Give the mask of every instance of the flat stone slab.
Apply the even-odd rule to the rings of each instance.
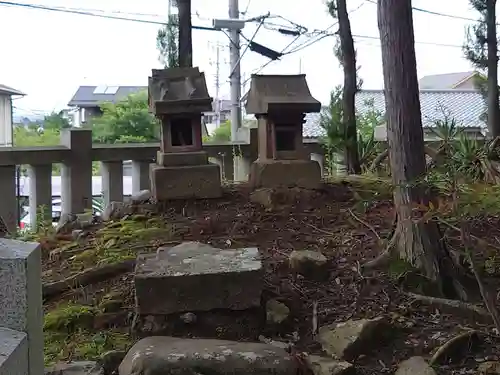
[[[189,339],[157,336],[143,339],[137,342],[129,351],[119,367],[119,375],[152,374],[172,375],[187,374],[248,375],[286,375],[298,373],[296,363],[285,350],[268,344],[258,343],[251,343],[206,339]]]
[[[207,311],[219,309],[242,310],[259,306],[263,287],[263,269],[259,253],[257,248],[226,249],[218,249],[206,244],[195,242],[186,242],[173,247],[158,249],[157,254],[148,254],[138,255],[134,277],[136,296],[137,312],[142,315],[167,314],[182,312]]]
[[[5,328],[0,328],[0,374],[11,375],[28,375],[29,370],[28,359],[28,343],[27,336],[25,333]]]

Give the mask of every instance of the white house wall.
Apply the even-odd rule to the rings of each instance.
[[[12,103],[10,95],[0,95],[0,146],[4,147],[7,146],[12,146],[13,139],[12,128]]]

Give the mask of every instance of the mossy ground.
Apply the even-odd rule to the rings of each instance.
[[[305,351],[314,346],[311,337],[311,306],[317,302],[320,324],[384,315],[403,327],[413,339],[399,342],[394,346],[380,347],[377,353],[360,358],[355,364],[361,375],[376,374],[393,371],[397,363],[411,355],[429,355],[445,340],[453,336],[460,326],[475,327],[476,322],[436,313],[435,309],[416,305],[400,292],[404,288],[399,281],[403,276],[418,288],[422,281],[411,276],[414,272],[407,264],[395,261],[385,270],[368,275],[360,275],[358,265],[377,256],[392,234],[394,217],[390,184],[375,177],[367,179],[348,178],[328,184],[322,191],[303,195],[307,201],[289,205],[275,212],[249,202],[250,190],[243,186],[226,190],[221,199],[169,202],[168,213],[162,216],[148,214],[131,216],[126,219],[94,227],[84,238],[73,240],[70,236],[56,237],[49,233],[37,238],[44,245],[43,282],[56,281],[90,268],[133,258],[139,253],[156,251],[159,246],[172,245],[184,241],[200,241],[220,248],[239,247],[258,247],[264,259],[266,298],[276,298],[287,304],[296,319],[295,327]],[[130,321],[124,319],[104,329],[96,328],[95,322],[107,314],[130,314],[134,312],[133,275],[129,273],[108,280],[69,291],[46,302],[45,350],[47,363],[61,360],[96,359],[106,351],[124,349],[133,343],[129,335]],[[329,261],[331,278],[324,283],[313,283],[307,280],[292,278],[286,267],[290,251],[304,249],[322,252]],[[500,237],[500,217],[490,216],[477,222],[473,219],[470,223],[473,235],[487,239]],[[476,368],[458,365],[457,370],[440,369],[439,374],[459,374]],[[445,236],[447,243],[458,248],[456,234],[447,229]],[[478,250],[475,254],[482,265],[493,249]],[[492,276],[487,282],[495,282]]]

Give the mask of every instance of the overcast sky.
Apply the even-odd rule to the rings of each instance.
[[[151,69],[160,67],[155,39],[158,25],[33,9],[27,7],[0,5],[0,33],[3,37],[0,64],[0,82],[25,92],[28,96],[15,102],[18,108],[36,112],[64,108],[80,85],[147,85],[147,78]],[[469,21],[414,11],[418,76],[470,70],[470,65],[463,57],[461,48],[464,38],[464,30]],[[332,52],[334,41],[332,37],[327,37],[302,50],[283,57],[280,61],[272,62],[260,73],[269,74],[285,74],[306,73],[312,95],[326,104],[331,89],[342,81],[342,72]],[[352,28],[358,53],[358,62],[365,89],[383,87],[381,60],[375,5],[368,0],[347,0]],[[93,13],[163,22],[167,17],[168,0],[18,0],[18,3],[73,8]],[[301,0],[240,0],[240,11],[248,10],[249,17],[270,12],[312,29],[327,29],[334,21],[326,12],[325,0],[309,0],[307,8],[298,5],[306,3]],[[193,30],[194,64],[205,70],[211,95],[215,95],[215,50],[217,42],[226,47],[221,53],[221,97],[228,97],[229,54],[227,37],[222,32]],[[211,18],[228,18],[228,0],[192,0],[193,25],[211,26]],[[468,4],[468,0],[413,0],[414,7],[461,17],[477,18]],[[276,31],[261,29],[254,40],[279,52],[294,38],[281,35]],[[242,59],[242,73],[248,77],[268,60],[248,50]],[[242,32],[249,39],[255,30],[257,24],[250,24]],[[269,19],[271,23],[287,24],[281,18]],[[305,36],[296,41],[296,46],[309,40]]]

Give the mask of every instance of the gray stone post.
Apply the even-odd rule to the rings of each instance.
[[[43,350],[44,346],[43,331],[42,291],[41,274],[41,250],[39,244],[6,239],[0,239],[0,327],[26,333],[28,344],[28,352],[26,358],[30,375],[40,375],[44,373],[44,361]],[[25,374],[21,367],[19,371],[11,372],[0,372],[8,374]],[[2,335],[9,334],[9,331],[0,332],[0,345],[2,341]],[[23,362],[17,365],[24,366]],[[19,339],[22,337],[17,335]]]
[[[150,189],[149,165],[152,163],[149,161],[132,161],[132,193],[136,193],[142,190]]]
[[[249,177],[251,163],[250,159],[243,156],[238,156],[236,154],[233,158],[234,168],[234,181],[237,182],[247,182]]]
[[[62,209],[63,213],[71,213],[75,214],[82,213],[87,209],[92,209],[92,132],[88,129],[66,129],[61,132],[61,144],[71,149],[71,155],[70,160],[64,161],[61,172],[62,188]]]
[[[41,206],[43,206],[43,210],[44,220],[52,220],[52,165],[33,165],[28,167],[29,185],[30,183],[29,189],[30,193],[29,200],[30,210],[29,212],[32,229],[36,229],[40,223],[37,222],[39,218],[38,214]]]
[[[123,161],[109,161],[107,162],[101,162],[102,190],[103,197],[105,206],[109,205],[113,201],[119,202],[123,201]]]

